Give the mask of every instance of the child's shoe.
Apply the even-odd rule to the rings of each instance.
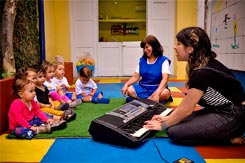
[[[63,103],[65,104],[60,104],[57,108],[57,110],[62,110],[63,111],[69,109],[69,104],[67,103]]]
[[[70,109],[71,108],[74,108],[81,104],[82,102],[82,100],[80,99],[76,99],[76,100],[69,104]]]
[[[63,115],[63,119],[67,121],[68,122],[72,121],[76,119],[76,112],[75,114],[74,110],[68,109],[70,110],[65,110]]]
[[[166,100],[158,101],[162,104],[164,104],[168,102],[173,102],[173,99],[171,95],[168,100]]]
[[[173,102],[173,99],[171,95],[170,96],[168,100],[169,102]]]
[[[52,132],[50,124],[43,124],[37,127],[37,134],[47,133],[51,133]]]
[[[54,121],[50,124],[51,128],[52,131],[59,130],[66,128],[66,120],[58,120]]]

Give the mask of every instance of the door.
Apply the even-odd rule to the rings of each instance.
[[[147,0],[147,35],[151,34],[157,37],[163,47],[164,51],[164,55],[170,59],[172,61],[170,66],[170,70],[172,74],[175,74],[174,69],[174,49],[173,51],[175,34],[174,32],[175,14],[175,1],[173,0]]]
[[[123,59],[123,76],[132,76],[136,69],[139,63],[139,59],[143,54],[143,50],[140,46],[140,41],[138,42],[123,42],[122,45],[122,49],[123,55],[122,53]]]
[[[122,76],[122,43],[120,42],[100,42],[98,48],[98,76]]]
[[[73,69],[76,70],[76,63],[80,57],[88,53],[90,53],[94,59],[96,65],[97,61],[97,53],[98,31],[98,1],[96,0],[80,0],[78,1],[74,0],[69,2],[70,6],[70,20],[71,42],[71,59],[73,63]],[[97,71],[97,67],[95,64],[95,70],[94,74],[96,77]],[[74,77],[77,77],[77,71],[74,71],[73,74]]]

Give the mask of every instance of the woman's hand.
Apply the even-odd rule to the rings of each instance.
[[[156,102],[159,102],[160,98],[160,96],[154,93],[149,97],[147,98]]]
[[[139,73],[135,72],[131,78],[125,83],[122,89],[122,94],[124,95],[128,95],[128,90],[129,86],[131,86],[132,85],[138,81],[139,81],[140,77]]]
[[[128,91],[128,85],[125,84],[122,89],[122,93],[123,95],[127,95]]]
[[[151,130],[155,130],[159,131],[162,130],[162,126],[161,125],[162,123],[158,121],[154,120],[148,120],[150,121],[146,121],[144,126],[143,127],[148,129]]]
[[[154,115],[151,120],[160,122],[161,124],[165,119],[166,118],[163,118],[167,116],[155,115]]]

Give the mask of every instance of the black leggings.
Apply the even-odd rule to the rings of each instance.
[[[175,125],[168,128],[168,134],[169,138],[173,140],[174,143],[188,145],[192,145],[217,144],[225,144],[230,143],[231,139],[242,135],[245,131],[245,107],[239,106],[230,105],[222,107],[205,108],[201,110],[193,112],[193,114],[184,120],[180,123]]]

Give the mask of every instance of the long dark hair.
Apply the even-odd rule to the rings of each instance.
[[[189,79],[191,75],[194,70],[199,69],[205,67],[209,60],[216,58],[216,56],[217,56],[215,52],[211,50],[211,43],[209,38],[207,34],[202,28],[198,27],[189,27],[182,29],[176,36],[177,40],[183,44],[184,46],[189,47],[187,46],[192,46],[193,48],[194,49],[192,54],[190,54],[187,65],[186,70],[188,76],[187,87],[189,84]]]
[[[142,41],[141,40],[140,47],[143,48],[147,45],[145,44],[150,44],[148,45],[152,46],[152,52],[155,57],[157,57],[162,56],[164,51],[163,48],[160,43],[156,37],[152,35],[150,35],[146,36]],[[144,51],[143,56],[143,57],[147,57]]]

